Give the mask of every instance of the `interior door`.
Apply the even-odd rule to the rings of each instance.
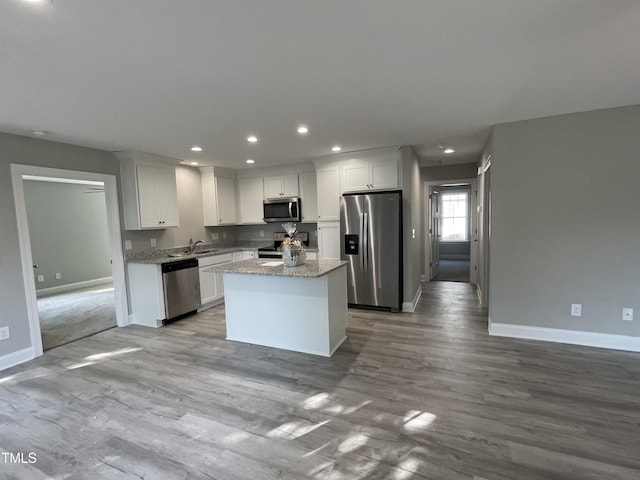
[[[441,236],[440,231],[440,192],[439,187],[433,185],[430,189],[429,202],[430,221],[429,233],[430,255],[430,279],[432,279],[439,274],[440,250],[440,240]]]

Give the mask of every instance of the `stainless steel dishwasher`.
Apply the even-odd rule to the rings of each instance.
[[[163,283],[165,308],[165,320],[163,320],[163,324],[176,319],[185,315],[196,311],[200,305],[200,290],[198,264],[198,259],[192,258],[162,264]]]

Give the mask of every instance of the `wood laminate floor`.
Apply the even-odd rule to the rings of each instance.
[[[36,453],[36,464],[0,463],[0,478],[5,479],[296,479],[409,479],[522,480],[577,479],[637,480],[640,476],[640,354],[488,336],[486,311],[479,307],[473,287],[463,283],[430,282],[426,287],[415,314],[392,314],[350,309],[349,339],[331,359],[224,341],[224,307],[218,307],[157,330],[135,326],[113,329],[51,350],[38,360],[0,373],[0,452]]]

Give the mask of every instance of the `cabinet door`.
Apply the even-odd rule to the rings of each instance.
[[[324,222],[318,224],[318,246],[319,250],[318,255],[318,259],[322,260],[335,259],[340,259],[340,226],[339,222]]]
[[[236,213],[235,190],[234,180],[229,178],[221,177],[216,177],[216,187],[219,224],[236,224]]]
[[[162,226],[158,203],[157,178],[157,169],[155,168],[142,165],[138,165],[136,169],[138,193],[138,205],[140,216],[140,228],[157,228]]]
[[[217,284],[216,282],[217,272],[206,272],[206,267],[199,269],[200,290],[201,298],[201,304],[204,305],[213,301],[219,298],[217,291]]]
[[[269,177],[264,177],[264,199],[274,198],[278,198],[284,196],[283,185],[283,178],[280,176],[273,176]]]
[[[317,194],[317,182],[315,173],[304,173],[300,175],[300,193],[301,203],[302,223],[315,223],[318,221]]]
[[[283,196],[288,197],[298,197],[299,195],[298,175],[287,175],[282,177],[282,186]]]
[[[337,167],[336,168],[317,170],[317,205],[318,221],[333,220],[339,220],[339,206],[340,192],[339,171]],[[304,205],[302,205],[302,211],[304,211]]]
[[[369,163],[362,161],[353,161],[342,167],[343,177],[343,191],[346,192],[361,191],[370,189],[369,185],[371,184]]]
[[[263,180],[260,176],[256,178],[246,178],[238,180],[239,198],[239,223],[248,224],[264,223],[263,218],[263,202],[264,198],[263,185]]]
[[[176,182],[175,169],[166,170],[162,169],[156,173],[156,190],[157,194],[158,210],[163,227],[179,227],[179,213]]]
[[[373,189],[394,189],[398,188],[398,163],[395,161],[380,162],[371,164],[370,169],[371,184]]]
[[[138,192],[138,206],[140,214],[140,228],[154,228],[177,227],[179,222],[176,182],[174,168],[160,168],[144,165],[138,165],[136,169]]]
[[[243,260],[243,252],[234,252],[233,255],[232,260],[233,262],[237,262]]]

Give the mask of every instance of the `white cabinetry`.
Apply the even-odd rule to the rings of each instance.
[[[242,259],[245,260],[250,259],[257,258],[257,252],[253,250],[249,251],[243,251],[242,254]]]
[[[350,159],[342,166],[343,188],[343,192],[355,192],[373,190],[382,190],[397,189],[399,185],[398,180],[398,158],[392,158],[390,159]]]
[[[318,220],[317,185],[316,173],[312,172],[300,174],[299,179],[300,187],[301,209],[302,216],[301,221],[303,223],[316,223]]]
[[[264,198],[295,197],[299,196],[298,175],[285,175],[283,176],[270,176],[264,178]]]
[[[239,204],[239,223],[244,224],[249,224],[264,223],[263,218],[263,205],[264,193],[263,180],[260,176],[253,178],[243,178],[238,180]]]
[[[340,259],[340,222],[318,222],[318,260]]]
[[[174,160],[140,152],[116,152],[120,162],[122,187],[126,230],[158,229],[179,226],[178,201]]]
[[[339,169],[336,165],[335,167],[318,169],[316,173],[317,177],[317,221],[339,220],[339,200],[341,195],[340,190],[340,180]],[[302,208],[304,212],[304,204]]]
[[[206,308],[222,302],[224,295],[224,289],[223,276],[222,272],[212,272],[206,271],[210,266],[232,263],[233,259],[232,253],[224,254],[199,258],[199,274],[200,284],[201,304]]]
[[[236,197],[234,177],[232,171],[210,167],[200,167],[203,196],[203,200],[204,222],[205,226],[209,226],[228,225],[236,223]]]

